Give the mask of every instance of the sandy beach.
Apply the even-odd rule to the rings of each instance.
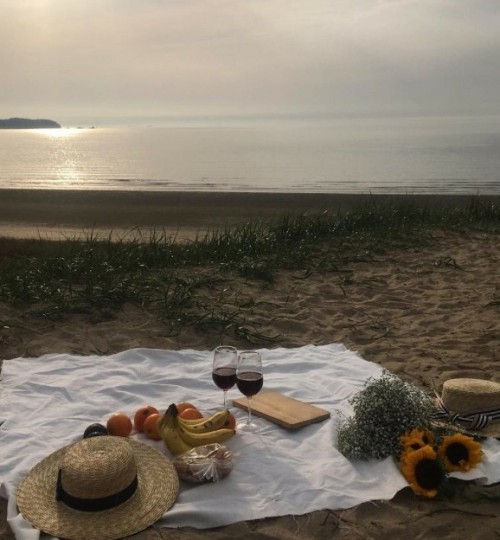
[[[275,346],[291,347],[339,342],[418,386],[427,388],[453,377],[475,377],[499,381],[500,327],[500,237],[495,233],[463,228],[455,231],[431,230],[427,244],[396,248],[347,262],[341,272],[314,272],[306,277],[283,269],[272,286],[238,277],[229,277],[225,286],[260,300],[251,313],[266,334],[281,336]],[[266,218],[284,212],[345,209],[360,197],[329,195],[196,194],[37,192],[0,191],[0,237],[20,238],[65,233],[85,229],[114,230],[132,227],[154,227],[193,232],[256,217]],[[392,501],[374,501],[341,512],[333,508],[302,516],[285,516],[236,524],[214,530],[152,528],[134,537],[144,539],[300,538],[379,539],[423,538],[492,540],[500,537],[500,484],[486,487],[457,480],[454,495],[441,500],[425,500],[414,495],[409,488],[398,493]],[[30,313],[28,309],[0,303],[0,360],[60,352],[83,354],[109,354],[136,347],[173,349],[190,348],[207,349],[219,344],[220,335],[185,327],[173,336],[165,323],[150,310],[128,304],[118,311],[97,317],[73,313],[56,322]],[[6,523],[6,503],[2,498],[0,509],[0,539],[5,540],[14,538]],[[432,204],[466,204],[469,198],[429,197]],[[20,248],[18,243],[0,238],[0,255]],[[234,337],[224,341],[240,348],[250,346],[245,340]]]

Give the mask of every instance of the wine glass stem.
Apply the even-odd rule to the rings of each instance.
[[[251,412],[251,403],[252,398],[250,397],[248,397],[248,411],[247,424],[250,424],[251,422],[252,415]]]
[[[223,403],[224,408],[227,408],[227,391],[225,390],[224,389],[223,394],[224,398]]]

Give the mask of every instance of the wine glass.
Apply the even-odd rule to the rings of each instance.
[[[212,371],[212,378],[214,382],[219,388],[223,390],[224,396],[224,407],[225,409],[227,400],[226,398],[227,390],[233,387],[236,382],[236,370],[238,358],[237,349],[231,346],[217,346],[214,352]]]
[[[236,383],[239,391],[247,397],[248,405],[247,425],[251,425],[251,403],[252,397],[260,391],[263,385],[262,361],[260,353],[256,351],[243,351],[239,354],[236,375]]]

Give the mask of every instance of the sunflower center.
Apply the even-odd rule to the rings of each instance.
[[[453,443],[449,445],[446,449],[446,455],[449,461],[454,465],[459,465],[463,461],[467,462],[469,457],[469,453],[466,447],[462,444],[457,442],[458,443]]]
[[[444,473],[436,460],[427,458],[425,458],[418,462],[415,468],[415,476],[418,483],[422,488],[431,490],[437,488],[443,479]]]

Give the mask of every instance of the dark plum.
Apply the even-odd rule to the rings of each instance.
[[[99,423],[94,423],[90,425],[85,429],[83,436],[84,439],[87,438],[104,435],[108,435],[108,431],[106,427],[103,425]]]

